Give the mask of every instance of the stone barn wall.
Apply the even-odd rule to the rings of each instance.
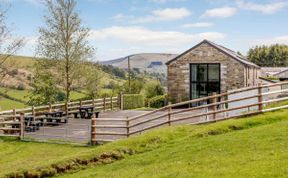
[[[187,53],[181,56],[177,59],[167,64],[168,72],[168,96],[171,101],[178,102],[189,100],[190,86],[190,63],[221,63],[221,92],[226,92],[224,91],[240,88],[246,86],[245,71],[246,68],[245,65],[227,55],[216,48],[207,43],[202,43],[197,47],[193,49]],[[253,79],[248,81],[253,82]]]

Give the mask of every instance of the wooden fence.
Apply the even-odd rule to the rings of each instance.
[[[126,138],[132,135],[138,134],[151,129],[163,126],[170,126],[176,124],[200,124],[214,122],[228,119],[273,111],[288,108],[288,105],[270,108],[265,108],[269,104],[288,100],[288,82],[282,82],[268,85],[263,85],[259,84],[258,86],[240,89],[218,94],[214,94],[211,96],[206,97],[174,104],[170,104],[164,107],[145,114],[129,118],[96,118],[92,119],[91,139],[91,143],[94,144],[101,142],[111,141],[123,138]],[[238,113],[232,113],[238,110]],[[237,95],[239,97],[232,98]]]
[[[109,111],[121,108],[123,106],[122,101],[122,94],[117,97],[113,97],[89,100],[82,101],[76,102],[69,102],[58,104],[51,104],[43,106],[32,107],[23,109],[16,109],[5,111],[0,112],[0,136],[13,137],[18,137],[22,138],[24,134],[24,116],[32,116],[35,118],[43,116],[50,111],[55,111],[60,110],[64,112],[66,116],[70,115],[76,112],[79,112],[79,107],[86,106],[93,106],[96,111]],[[15,132],[17,134],[11,134]]]

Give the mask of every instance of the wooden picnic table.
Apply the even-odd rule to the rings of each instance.
[[[50,117],[48,116],[55,117],[62,117],[64,112],[62,111],[51,111],[53,112],[48,112],[44,113],[46,117]]]
[[[83,106],[79,107],[79,110],[81,118],[91,118],[93,114],[94,108],[93,106]]]

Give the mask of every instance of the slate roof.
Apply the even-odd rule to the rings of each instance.
[[[210,45],[227,55],[243,64],[254,67],[259,68],[260,68],[259,66],[249,61],[244,57],[240,55],[235,52],[234,51],[222,46],[207,40],[205,40],[188,50],[171,60],[166,63],[166,65],[168,65],[172,62],[176,60],[189,52],[194,49],[201,45],[201,44],[206,43]]]

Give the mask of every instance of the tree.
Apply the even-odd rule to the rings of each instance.
[[[38,43],[37,54],[41,57],[47,59],[46,62],[50,63],[50,67],[53,67],[58,78],[59,84],[65,89],[67,102],[70,100],[70,95],[71,89],[74,83],[77,79],[81,78],[81,74],[79,69],[85,61],[92,57],[94,50],[93,48],[89,46],[87,38],[88,38],[90,30],[82,26],[81,21],[79,15],[75,10],[76,4],[76,0],[45,0],[45,3],[48,9],[48,14],[44,16],[46,25],[45,27],[40,27],[39,30],[40,36],[38,39]]]
[[[136,79],[132,79],[130,83],[130,88],[129,85],[129,81],[126,81],[123,86],[124,92],[124,93],[129,94],[139,94],[142,90],[144,86],[144,82],[143,84],[144,79],[138,78],[134,78]]]
[[[32,83],[31,84],[33,88],[29,96],[29,99],[28,104],[33,105],[42,105],[50,103],[54,103],[54,102],[58,101],[58,96],[59,98],[60,91],[57,87],[55,83],[55,81],[52,74],[48,72],[42,72],[39,70],[38,69]]]
[[[7,9],[3,9],[5,8],[0,4],[0,55],[0,73],[2,76],[5,75],[6,71],[5,66],[4,68],[3,64],[24,45],[24,39],[22,38],[13,38],[11,32],[11,31],[6,22],[6,19]]]
[[[145,94],[147,98],[150,98],[161,95],[164,95],[165,91],[163,87],[160,82],[148,82],[150,83],[146,84],[145,90]]]
[[[82,80],[81,80],[83,84],[82,83],[83,87],[87,93],[88,97],[93,99],[97,97],[99,93],[98,93],[100,89],[102,82],[103,75],[99,69],[99,68],[91,64],[89,66],[88,64],[83,67],[83,71],[84,75]]]
[[[265,67],[277,67],[288,66],[288,46],[284,45],[280,45],[276,44],[277,45],[267,46],[257,46],[249,50],[248,55],[248,59],[253,62],[260,66]]]

